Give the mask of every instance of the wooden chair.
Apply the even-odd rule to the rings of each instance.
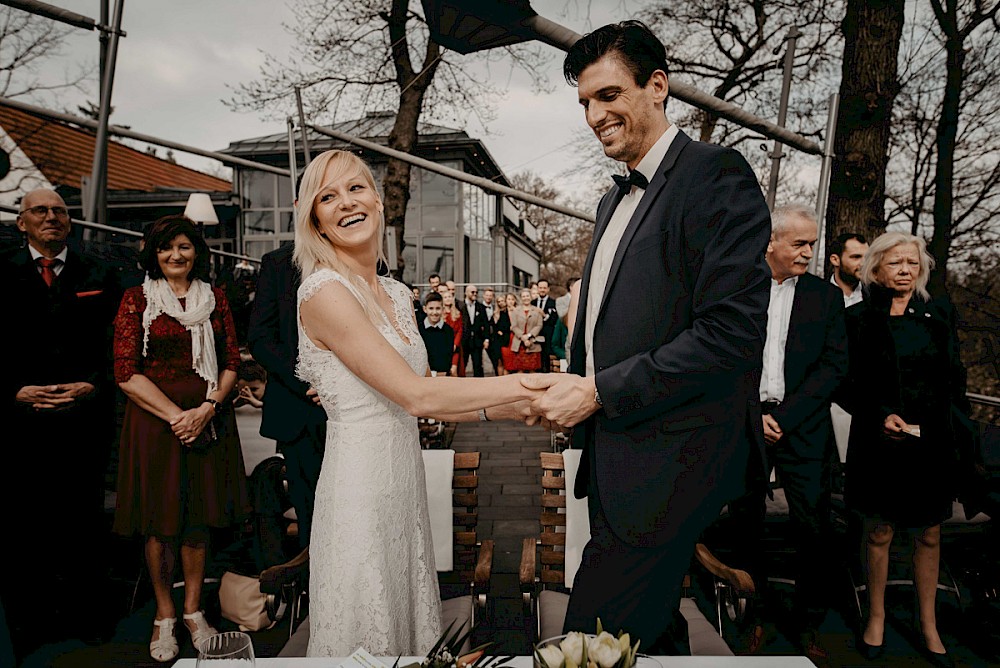
[[[525,619],[534,621],[529,630],[533,641],[561,635],[569,598],[566,570],[568,566],[574,573],[582,552],[582,545],[567,545],[567,535],[574,543],[575,528],[567,526],[567,481],[565,456],[579,456],[579,450],[568,450],[560,453],[541,453],[542,481],[541,512],[541,532],[538,538],[527,538],[523,540],[519,575]],[[714,655],[729,656],[733,654],[714,627],[698,609],[694,600],[686,596],[681,601],[680,610],[687,621],[692,655]],[[707,561],[706,567],[731,578],[734,584],[750,580],[747,573],[730,569],[713,558],[707,548],[702,545],[695,554],[698,559]],[[685,578],[685,588],[689,586],[689,578]]]
[[[493,540],[480,541],[478,537],[478,472],[481,456],[479,452],[465,453],[455,452],[452,482],[452,526],[451,542],[453,553],[453,569],[438,573],[442,596],[442,624],[445,629],[453,622],[457,622],[455,628],[471,628],[487,608],[494,547]],[[309,639],[309,624],[306,616],[278,656],[305,656]],[[276,569],[298,567],[292,561]],[[467,641],[464,650],[472,648]],[[307,564],[307,549],[304,555]]]

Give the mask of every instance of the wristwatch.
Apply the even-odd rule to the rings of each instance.
[[[594,399],[597,404],[601,407],[603,407],[603,402],[599,393],[599,391],[595,384],[595,392]]]
[[[217,413],[219,406],[219,402],[216,400],[210,398],[206,398],[202,403],[210,403],[213,409],[213,413]]]

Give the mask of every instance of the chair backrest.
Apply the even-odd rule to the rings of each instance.
[[[565,588],[566,528],[567,479],[565,473],[565,465],[562,453],[550,453],[540,452],[542,472],[542,489],[540,523],[541,527],[539,550],[540,582],[543,587]]]

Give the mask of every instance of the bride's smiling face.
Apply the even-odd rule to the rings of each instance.
[[[378,235],[383,207],[379,194],[360,170],[344,171],[341,166],[331,162],[323,175],[323,183],[314,200],[313,213],[317,229],[334,247],[347,249],[371,246]]]

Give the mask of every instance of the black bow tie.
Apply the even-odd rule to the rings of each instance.
[[[631,192],[631,187],[635,186],[641,189],[646,189],[648,185],[648,180],[642,173],[632,169],[627,176],[615,174],[612,177],[617,186],[621,189],[624,194]]]

